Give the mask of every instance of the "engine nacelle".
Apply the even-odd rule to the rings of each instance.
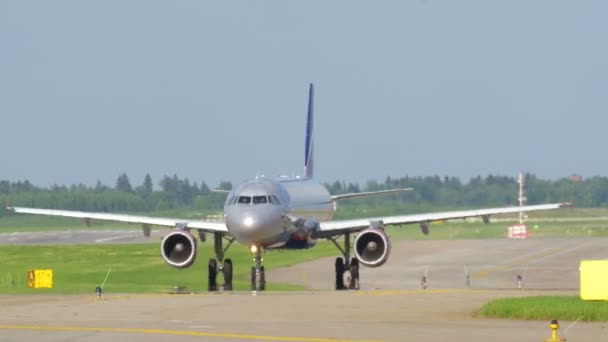
[[[189,231],[185,230],[174,230],[165,236],[161,242],[161,254],[165,262],[169,265],[176,268],[186,268],[192,265],[195,260],[197,251],[197,244],[195,239]]]
[[[370,267],[378,267],[385,263],[389,256],[391,247],[389,238],[386,234],[383,229],[375,228],[368,228],[359,233],[354,242],[354,253],[358,260],[364,265]]]

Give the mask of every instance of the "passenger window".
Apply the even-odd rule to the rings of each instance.
[[[238,203],[241,204],[247,204],[251,203],[251,197],[247,196],[240,196],[238,199]]]
[[[253,204],[256,204],[267,203],[267,196],[254,196],[253,199]]]

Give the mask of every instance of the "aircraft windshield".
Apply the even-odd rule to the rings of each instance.
[[[267,197],[268,196],[254,196],[253,199],[253,204],[257,204],[266,203],[268,202]]]
[[[249,204],[251,201],[251,197],[249,196],[239,196],[238,201],[239,204]]]
[[[279,199],[274,195],[259,195],[257,196],[236,196],[228,202],[230,205],[235,204],[266,204],[268,203],[274,205],[280,205]]]

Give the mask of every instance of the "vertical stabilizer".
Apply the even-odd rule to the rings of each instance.
[[[313,175],[314,166],[313,141],[313,100],[314,88],[311,82],[309,89],[309,96],[306,131],[305,150],[304,176],[305,177],[310,179]]]

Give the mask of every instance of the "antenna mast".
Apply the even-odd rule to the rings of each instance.
[[[526,218],[524,213],[521,209],[524,205],[527,199],[525,196],[525,189],[524,191],[525,183],[525,176],[520,170],[518,179],[519,189],[519,198],[518,196],[520,210],[519,212],[519,224],[524,224],[525,218]]]

